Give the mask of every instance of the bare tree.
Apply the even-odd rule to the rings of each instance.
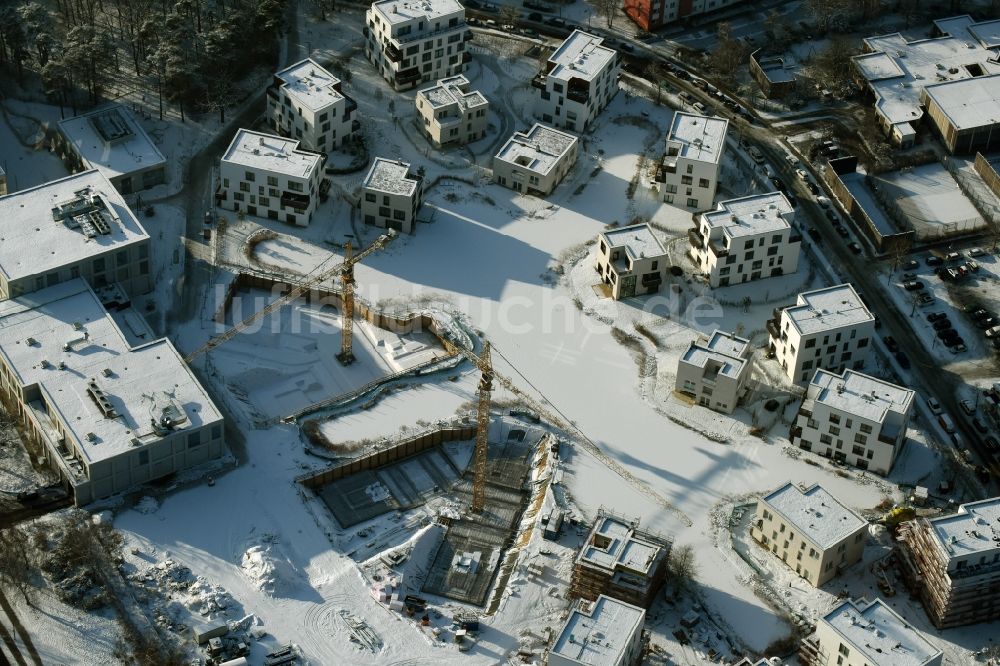
[[[889,238],[886,248],[887,253],[892,262],[889,278],[890,282],[893,275],[905,259],[909,254],[913,244],[913,238],[911,233],[904,235],[896,235]]]
[[[14,526],[0,531],[0,581],[18,590],[22,595],[27,604],[32,605],[28,592],[32,587],[31,576],[33,569],[31,564],[29,535],[23,527]]]
[[[520,12],[515,6],[509,5],[502,5],[500,11],[501,25],[506,26],[516,26],[517,23],[520,17]]]
[[[720,78],[729,82],[734,81],[738,67],[745,62],[748,53],[743,43],[733,38],[731,32],[731,25],[724,21],[717,24],[717,42],[710,55],[710,64]]]
[[[613,21],[620,6],[620,0],[596,0],[597,7],[599,12],[606,19],[608,28],[613,29]]]
[[[679,595],[691,590],[697,575],[697,564],[694,557],[693,548],[689,545],[672,548],[668,562],[668,574],[675,595]]]

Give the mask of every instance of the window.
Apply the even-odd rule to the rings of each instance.
[[[138,452],[138,463],[141,465],[147,465],[149,462],[149,454],[148,450],[142,450]]]
[[[816,346],[816,339],[814,338],[812,339],[808,339],[804,344],[804,348],[812,348]]]
[[[388,217],[391,215],[391,211],[389,207],[384,206],[380,206],[378,212],[380,216],[384,217]]]
[[[867,436],[859,433],[856,433],[854,439],[855,442],[861,444],[866,444],[867,442]]]
[[[864,447],[858,446],[856,445],[852,447],[852,452],[854,455],[861,456],[863,455],[865,451]]]
[[[240,182],[239,190],[242,192],[248,192],[250,191],[250,187],[248,183],[246,182]]]
[[[778,251],[779,248],[776,246],[772,246],[767,249],[767,256],[773,256],[777,255]]]
[[[699,187],[704,188],[708,188],[710,187],[710,183],[708,179],[703,178],[699,178],[699,182],[698,183]]]
[[[365,196],[365,200],[368,202],[376,202],[376,196],[372,193],[366,193]]]
[[[841,420],[839,415],[837,414],[831,413],[829,419],[830,422],[836,424],[840,424]]]
[[[187,441],[187,445],[189,449],[195,448],[201,445],[200,432],[196,432],[188,435]]]
[[[682,185],[690,185],[694,182],[691,176],[682,176]]]
[[[251,171],[246,171],[245,174],[245,180],[250,182],[254,182],[255,180],[255,173]]]
[[[687,207],[692,208],[696,208],[698,205],[698,200],[695,198],[688,198],[687,201]]]
[[[814,429],[818,429],[818,423],[815,419],[811,418],[807,418],[807,427]]]
[[[839,435],[840,433],[840,429],[838,426],[830,425],[829,428],[829,433],[832,435]]]
[[[405,211],[401,210],[394,209],[393,212],[393,218],[397,220],[405,220]]]
[[[105,271],[105,259],[102,257],[94,260],[93,263],[93,273],[100,273]]]
[[[278,178],[274,176],[267,176],[267,185],[273,187],[277,187],[278,185]]]
[[[862,338],[860,339],[859,339],[857,344],[858,348],[868,347],[869,339],[867,338]]]
[[[871,425],[862,423],[859,428],[862,433],[870,434],[872,431],[872,429]]]

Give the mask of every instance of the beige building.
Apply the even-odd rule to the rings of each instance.
[[[991,76],[983,76],[965,80],[926,86],[921,93],[921,100],[930,122],[950,152],[964,154],[996,151],[1000,146],[1000,72]]]
[[[575,164],[578,156],[578,139],[573,135],[536,123],[527,133],[515,132],[493,159],[493,180],[499,184],[521,193],[543,196],[550,194]]]
[[[415,100],[419,124],[433,145],[438,148],[450,144],[464,145],[485,137],[488,121],[489,102],[479,91],[470,91],[470,83],[464,75],[458,75],[437,81],[437,85],[418,91]]]
[[[722,413],[731,414],[744,396],[751,371],[751,341],[716,329],[711,336],[703,336],[691,342],[689,348],[679,359],[676,380],[676,390],[691,397],[700,405]]]
[[[607,596],[600,596],[595,602],[578,601],[557,635],[548,656],[548,666],[637,666],[642,657],[643,643],[642,631],[645,617],[643,609]]]
[[[674,115],[671,127],[666,140],[666,151],[656,171],[654,182],[659,188],[665,202],[694,211],[712,209],[717,188],[728,125],[728,121],[718,117],[707,117],[677,111]]]
[[[805,386],[815,371],[821,368],[838,372],[846,368],[853,369],[863,368],[870,352],[875,326],[873,316],[849,283],[798,294],[796,305],[774,310],[774,318],[767,321],[766,326],[769,336],[769,355],[775,358],[791,382]]]
[[[839,374],[825,370],[817,370],[811,381],[795,422],[790,431],[790,441],[803,449],[886,476],[904,445],[915,394],[912,390],[851,370]]]
[[[278,134],[299,140],[299,148],[325,153],[350,143],[361,123],[355,118],[357,103],[342,92],[342,82],[313,60],[308,58],[277,72],[266,92],[266,110],[268,123]]]
[[[302,227],[308,226],[318,204],[320,183],[322,178],[322,158],[319,154],[298,149],[298,140],[239,129],[220,161],[221,188],[219,194],[222,206],[249,215],[278,220]]]
[[[77,278],[83,278],[108,299],[116,298],[120,301],[147,292],[152,288],[149,236],[110,181],[97,170],[91,170],[0,197],[0,300],[12,298]],[[115,297],[113,285],[118,285],[124,293]]]
[[[76,505],[87,504],[222,456],[224,449],[223,418],[172,344],[167,339],[156,340],[141,317],[130,311],[122,315],[123,327],[105,309],[95,292],[81,279],[74,279],[23,297],[0,302],[0,390],[31,441],[38,446],[72,492]]]
[[[466,49],[466,43],[474,37],[466,23],[464,7],[456,0],[382,0],[373,3],[366,14],[366,24],[363,30],[365,38],[365,54],[386,81],[396,90],[405,90],[424,82],[437,80],[461,74],[472,57]]]
[[[639,224],[602,232],[599,236],[597,248],[596,268],[605,284],[609,285],[612,297],[616,300],[644,294],[657,293],[666,275],[668,257],[666,251],[648,224]]]
[[[921,518],[903,523],[899,530],[899,552],[903,577],[912,593],[919,595],[929,619],[940,629],[1000,619],[1000,497],[962,504],[956,514],[929,519]]]
[[[547,124],[580,133],[590,130],[595,120],[618,91],[618,80],[620,76],[620,64],[617,52],[602,45],[603,39],[579,30],[575,30],[547,60],[542,71],[534,77],[531,83],[535,97],[535,115]]]
[[[799,653],[799,663],[803,666],[942,666],[943,652],[926,640],[922,634],[880,599],[870,602],[860,599],[842,601],[817,622],[815,633],[803,640]]]
[[[699,271],[705,275],[713,288],[797,272],[802,237],[792,227],[794,212],[787,198],[780,191],[720,202],[717,210],[701,214],[695,227],[689,234],[692,259]]]
[[[422,177],[410,171],[410,165],[404,162],[377,157],[363,182],[360,204],[360,211],[365,224],[412,234],[416,227],[416,215],[422,202],[423,188],[423,181]]]
[[[757,504],[756,517],[749,533],[754,539],[815,587],[819,587],[862,558],[868,526],[867,522],[840,502],[818,484],[801,488],[789,482],[763,497]]]

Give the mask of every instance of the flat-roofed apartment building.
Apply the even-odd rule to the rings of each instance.
[[[616,51],[602,45],[603,39],[579,30],[575,30],[547,60],[542,71],[533,78],[531,84],[535,92],[535,115],[545,123],[580,133],[588,131],[598,116],[618,92],[618,80],[620,76],[620,62]]]
[[[648,31],[654,31],[670,23],[684,20],[688,18],[730,6],[743,0],[625,0],[623,10],[642,29]]]
[[[751,537],[771,552],[810,584],[818,588],[862,558],[868,525],[866,521],[844,505],[818,484],[802,488],[790,482],[769,493],[758,502],[754,521],[750,531]]]
[[[118,285],[127,297],[147,293],[152,288],[149,235],[126,204],[121,194],[103,174],[96,170],[90,170],[0,197],[0,300],[12,298],[77,278],[84,278],[97,290]]]
[[[815,371],[821,368],[838,372],[846,368],[861,369],[867,360],[874,334],[875,320],[851,284],[841,284],[798,294],[796,305],[775,309],[773,318],[767,321],[766,326],[769,336],[769,354],[774,356],[791,382],[801,385],[807,383]]]
[[[915,391],[849,369],[840,374],[825,370],[817,370],[809,384],[806,395],[790,433],[790,441],[803,449],[886,476],[904,445],[915,395]]]
[[[299,140],[299,148],[325,153],[348,144],[361,124],[355,117],[358,103],[342,92],[342,82],[313,60],[307,58],[277,72],[266,92],[268,123],[278,134]]]
[[[657,168],[654,180],[658,184],[665,202],[696,211],[711,209],[714,204],[728,124],[727,120],[717,117],[708,117],[676,111],[666,141],[665,153]]]
[[[713,288],[797,272],[802,238],[793,227],[794,211],[786,196],[780,192],[765,193],[721,202],[715,211],[703,213],[699,216],[697,224],[689,233],[690,254],[696,266],[705,275]]]
[[[437,81],[437,85],[418,91],[415,101],[421,127],[434,146],[438,148],[450,144],[464,145],[485,137],[488,121],[489,102],[479,91],[470,91],[470,81],[462,74]]]
[[[547,662],[549,666],[636,666],[642,657],[643,649],[642,632],[646,610],[604,595],[591,602],[580,600],[570,612],[549,651]]]
[[[410,165],[405,162],[378,157],[374,162],[362,184],[362,192],[360,200],[360,211],[365,224],[391,229],[406,233],[412,233],[416,226],[416,215],[422,202],[423,190],[423,181],[422,177],[410,171]]]
[[[596,268],[605,284],[610,286],[612,298],[617,300],[643,294],[657,293],[666,275],[668,257],[666,251],[650,226],[646,224],[638,224],[602,232],[598,239]]]
[[[869,602],[863,599],[843,601],[816,622],[816,631],[802,641],[798,656],[801,666],[942,666],[943,652],[927,640],[925,636],[880,599]]]
[[[365,54],[382,76],[396,90],[409,89],[423,82],[438,80],[462,73],[472,56],[466,49],[466,42],[474,37],[466,23],[464,7],[455,0],[383,0],[372,4],[366,14],[365,37]]]
[[[572,135],[537,123],[527,132],[515,132],[495,156],[493,160],[493,180],[499,184],[521,193],[544,196],[550,194],[575,164],[578,156],[578,138]]]
[[[600,509],[591,531],[576,558],[571,578],[570,596],[594,601],[601,595],[606,595],[647,609],[664,583],[671,541],[663,536],[639,529],[638,521],[630,521]]]
[[[716,330],[709,336],[702,336],[691,342],[689,347],[679,359],[676,380],[676,390],[691,397],[700,405],[722,413],[732,414],[746,390],[751,371],[751,345],[749,340],[727,332]]]
[[[900,561],[904,579],[911,592],[919,595],[928,617],[939,629],[1000,619],[1000,496],[991,499],[962,504],[956,514],[934,518],[918,518],[901,524],[898,533]]]
[[[110,104],[84,114],[60,121],[56,147],[59,155],[73,172],[97,169],[124,195],[151,188],[166,182],[166,159],[146,132],[142,128],[128,109],[120,104]]]
[[[308,226],[318,203],[319,188],[322,175],[322,159],[319,154],[298,149],[299,140],[239,129],[220,161],[221,188],[219,197],[225,207],[254,216],[277,220],[303,227]]]
[[[1000,45],[1000,20],[977,22],[967,15],[933,21],[937,37],[908,41],[900,32],[863,39],[863,54],[852,58],[858,84],[866,87],[874,95],[876,117],[881,127],[894,143],[904,148],[913,145],[926,105],[935,111],[931,119],[953,152],[985,151],[1000,146],[1000,138],[993,132],[998,122],[996,107],[990,104],[989,98],[996,99],[997,82],[970,84],[964,82],[1000,74],[996,52]],[[942,110],[946,106],[956,118],[950,121]]]
[[[223,418],[170,341],[156,339],[134,311],[124,313],[128,333],[112,318],[88,283],[78,278],[23,296],[0,302],[0,391],[24,430],[71,489],[76,505],[83,505],[223,455]]]

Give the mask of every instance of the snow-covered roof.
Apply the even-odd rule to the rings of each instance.
[[[844,539],[867,526],[868,522],[842,504],[827,491],[818,484],[803,489],[789,482],[765,496],[763,502],[784,518],[790,527],[823,550],[836,545]]]
[[[298,150],[299,141],[240,128],[237,132],[222,158],[224,162],[285,175],[292,178],[307,179],[320,167],[321,159],[320,154]]]
[[[986,555],[987,563],[992,564],[992,555],[1000,552],[1000,497],[963,504],[954,515],[930,519],[929,523],[940,545],[949,555],[949,559],[956,559]],[[968,561],[969,566],[979,564],[978,559]]]
[[[861,300],[851,284],[841,284],[798,294],[796,305],[785,308],[784,313],[799,332],[803,335],[852,326],[874,321],[874,317]]]
[[[936,102],[955,128],[960,130],[1000,123],[1000,73],[990,76],[985,76],[948,83],[932,85],[925,88],[925,95]]]
[[[667,150],[669,155],[673,147],[679,156],[708,163],[718,163],[724,150],[728,121],[722,118],[703,116],[682,112],[675,112],[667,139]]]
[[[0,270],[11,281],[34,275],[41,275],[64,266],[75,264],[89,257],[149,240],[149,236],[107,177],[97,170],[90,170],[0,197]],[[78,206],[61,207],[59,214],[53,209],[77,200]]]
[[[335,104],[346,97],[335,88],[342,82],[309,57],[276,73],[275,76],[285,83],[281,88],[286,91],[290,97],[298,102],[304,107],[315,113]]]
[[[542,175],[547,174],[572,148],[578,140],[574,135],[537,123],[527,133],[515,132],[497,154],[495,158],[511,163]]]
[[[849,649],[864,655],[864,661],[873,666],[926,666],[940,659],[942,652],[879,598],[871,602],[848,600],[839,605],[822,618],[822,622],[838,634]]]
[[[470,83],[466,77],[461,74],[437,81],[436,85],[422,90],[417,93],[418,97],[424,98],[432,108],[437,109],[454,104],[463,112],[469,109],[488,104],[486,99],[479,91],[467,91]]]
[[[586,666],[616,666],[622,662],[622,657],[627,650],[631,641],[644,622],[645,613],[643,609],[601,594],[595,602],[588,604],[584,602],[572,610],[557,638],[550,653]]]
[[[992,49],[996,47],[999,21],[992,21],[976,24],[969,15],[934,21],[943,36],[935,38],[909,41],[898,32],[864,39],[866,53],[852,58],[856,68],[868,82],[876,97],[875,107],[895,126],[918,121],[922,115],[920,93],[925,86],[969,79],[982,75],[1000,73],[1000,66]]]
[[[363,187],[371,191],[398,195],[411,196],[417,187],[418,181],[411,176],[409,163],[377,157],[374,162],[363,182]]]
[[[574,78],[581,78],[585,80],[592,80],[613,63],[617,55],[616,51],[602,45],[603,39],[577,29],[571,34],[549,58],[552,67],[548,73],[549,77],[562,80],[568,80]]]
[[[658,257],[666,253],[665,249],[649,225],[643,223],[602,232],[601,235],[605,240],[610,248],[624,248],[633,259]]]
[[[717,211],[703,213],[702,218],[711,227],[721,227],[725,234],[733,238],[774,232],[791,228],[787,217],[793,214],[793,208],[783,193],[779,192],[765,193],[720,202]]]
[[[845,370],[842,375],[820,368],[814,375],[806,392],[809,398],[826,405],[842,413],[880,423],[884,422],[890,412],[905,414],[911,409],[915,393],[914,391],[850,369]]]
[[[372,9],[380,13],[389,24],[400,23],[415,19],[422,18],[428,21],[458,12],[464,13],[464,7],[456,0],[384,0],[372,3]]]
[[[50,410],[57,413],[75,447],[88,463],[111,458],[126,451],[161,439],[150,423],[164,406],[178,407],[178,431],[222,421],[220,413],[169,340],[161,339],[133,348],[86,281],[76,279],[0,303],[0,353],[12,370],[15,381],[24,387],[39,385]],[[98,401],[102,398],[112,412],[106,413]]]
[[[148,135],[125,107],[119,104],[112,104],[81,115],[60,121],[59,127],[63,135],[88,167],[97,169],[110,179],[166,163],[165,158]]]
[[[635,526],[613,515],[601,514],[591,532],[590,537],[577,556],[579,560],[610,571],[614,571],[623,568],[644,574],[649,573],[652,566],[663,550],[664,546],[647,539],[636,533]]]
[[[737,379],[748,365],[747,352],[750,346],[750,341],[727,332],[715,330],[707,340],[703,338],[692,341],[681,361],[697,367],[704,368],[710,361],[714,361],[720,365],[719,374]]]

